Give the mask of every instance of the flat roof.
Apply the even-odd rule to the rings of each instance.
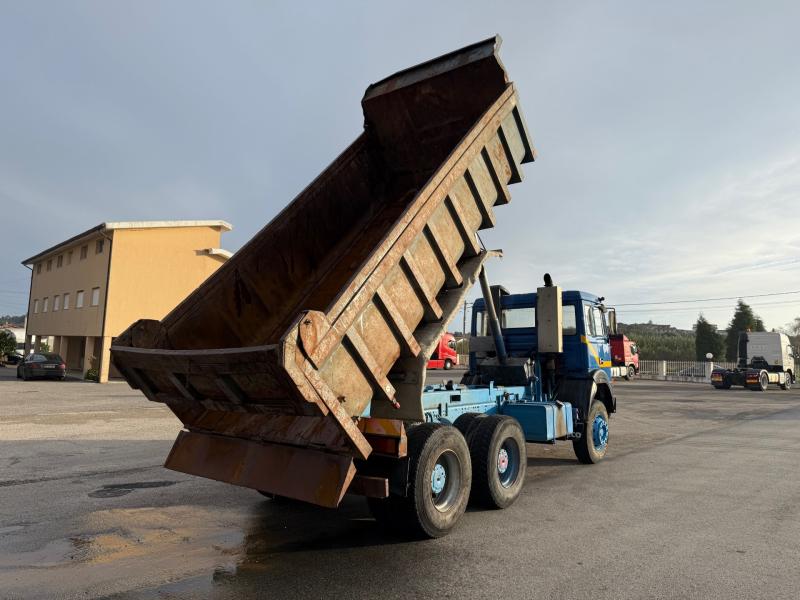
[[[224,231],[232,231],[232,224],[222,220],[175,220],[173,221],[134,221],[104,222],[55,245],[33,256],[22,261],[22,265],[28,265],[56,252],[66,246],[73,245],[86,238],[92,237],[96,234],[121,229],[142,229],[165,228],[198,227],[217,227]]]

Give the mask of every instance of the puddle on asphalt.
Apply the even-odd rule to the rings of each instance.
[[[153,481],[149,482],[142,482],[104,485],[103,487],[87,494],[91,498],[109,498],[123,496],[128,494],[138,489],[147,489],[171,486],[179,482],[175,481]]]

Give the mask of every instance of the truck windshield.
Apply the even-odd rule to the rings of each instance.
[[[595,306],[593,309],[595,325],[596,335],[600,336],[604,336],[606,333],[606,329],[604,315],[599,307]]]
[[[594,317],[591,305],[589,304],[584,304],[584,314],[585,332],[587,336],[596,336],[596,331]]]

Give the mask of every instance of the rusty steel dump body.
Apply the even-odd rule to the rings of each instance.
[[[347,490],[385,496],[385,480],[356,476],[355,460],[364,460],[374,451],[399,458],[406,452],[402,421],[424,420],[422,397],[428,358],[476,277],[487,254],[477,240],[477,231],[495,225],[494,207],[509,202],[508,184],[521,181],[521,164],[533,160],[534,152],[518,104],[517,94],[497,56],[500,38],[492,38],[401,72],[368,87],[362,102],[365,131],[310,185],[217,272],[161,321],[137,321],[112,346],[113,362],[128,381],[151,400],[166,403],[185,425],[166,463],[169,468],[333,507]]]

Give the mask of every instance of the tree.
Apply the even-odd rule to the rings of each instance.
[[[754,314],[752,308],[741,299],[739,299],[732,319],[729,325],[725,343],[726,349],[727,360],[732,361],[737,360],[738,348],[738,338],[740,332],[749,331],[765,331],[764,323],[761,318]]]
[[[791,342],[794,347],[800,346],[800,317],[796,317],[793,321],[787,324],[784,328],[785,333],[790,337]]]
[[[0,330],[0,359],[4,356],[12,354],[16,350],[17,342],[15,335],[10,330]]]
[[[725,352],[725,341],[717,332],[715,326],[710,324],[701,313],[697,321],[695,329],[695,350],[696,360],[701,361],[706,360],[706,354],[710,353],[718,360],[722,358]]]

